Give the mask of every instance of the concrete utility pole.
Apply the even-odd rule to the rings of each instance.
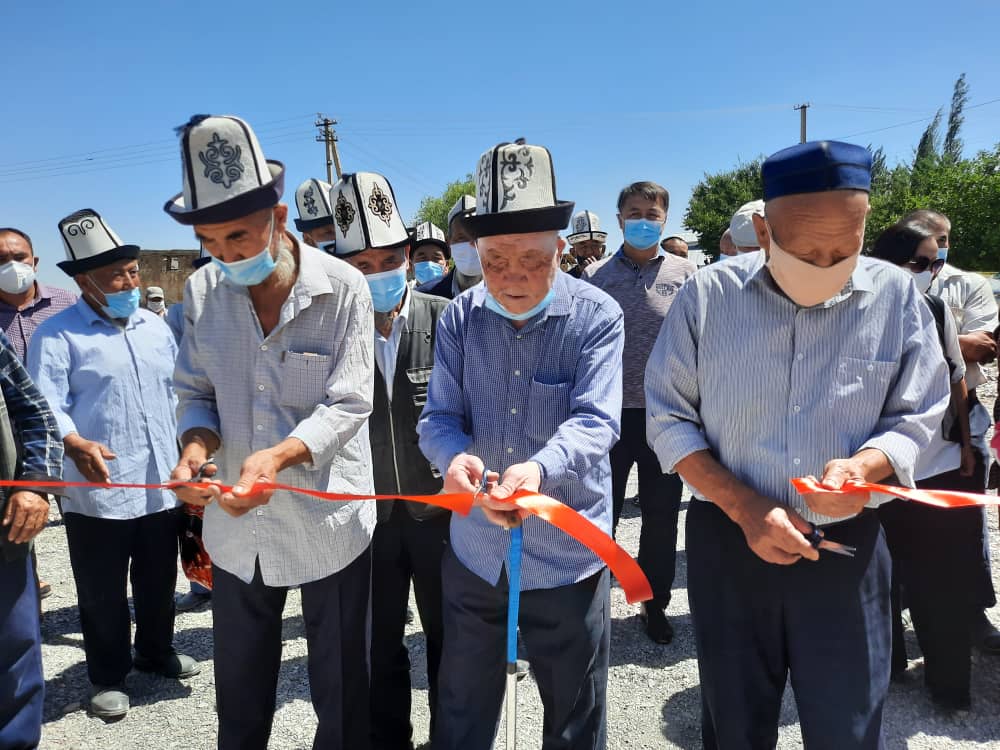
[[[805,143],[807,140],[807,111],[811,104],[809,103],[804,103],[793,107],[800,112],[800,143]]]
[[[342,173],[337,144],[338,138],[332,126],[337,124],[337,120],[332,120],[318,112],[315,126],[321,130],[321,134],[316,136],[316,141],[325,143],[327,182],[333,183],[333,168],[335,167],[337,179],[341,178]]]

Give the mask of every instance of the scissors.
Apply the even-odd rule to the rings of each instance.
[[[828,540],[824,538],[823,534],[815,524],[811,523],[811,530],[805,537],[812,547],[818,550],[826,550],[841,555],[854,558],[856,551],[856,547],[844,545],[840,543]]]
[[[479,486],[476,491],[473,498],[474,503],[479,500],[480,496],[488,494],[489,483],[487,477],[490,472],[484,467],[483,472]]]

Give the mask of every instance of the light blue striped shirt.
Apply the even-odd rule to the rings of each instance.
[[[901,484],[913,486],[915,461],[941,426],[950,391],[948,371],[930,311],[906,271],[864,256],[841,294],[814,308],[800,308],[779,291],[764,264],[764,253],[751,253],[700,270],[683,286],[666,317],[646,369],[647,435],[664,471],[673,472],[677,463],[694,452],[707,449],[746,485],[799,511],[807,519],[820,524],[834,520],[809,511],[788,480],[803,475],[821,476],[828,460],[849,457],[864,448],[878,448],[888,457]]]
[[[542,492],[568,504],[609,534],[611,527],[611,492],[609,452],[619,437],[622,390],[623,314],[618,304],[601,289],[558,272],[551,304],[518,331],[509,321],[484,306],[486,289],[481,283],[453,300],[440,320],[435,347],[435,363],[418,429],[422,453],[444,474],[455,456],[464,451],[481,458],[488,469],[502,473],[511,465],[532,460],[543,466]],[[585,547],[548,523],[531,516],[524,522],[522,589],[552,588],[576,582],[602,569],[603,563]],[[499,581],[510,533],[488,521],[477,507],[468,517],[452,515],[451,542],[456,556],[469,569],[491,584]]]
[[[173,336],[161,318],[140,307],[122,327],[98,315],[81,297],[74,305],[43,322],[33,335],[28,352],[28,372],[50,404],[63,438],[72,433],[107,446],[117,457],[106,462],[113,482],[157,484],[167,479],[178,460],[175,414],[176,402],[172,379],[177,349]],[[61,511],[108,519],[133,519],[178,506],[174,493],[160,489],[139,490],[67,488]],[[63,480],[75,482],[86,481],[68,455],[64,463]]]

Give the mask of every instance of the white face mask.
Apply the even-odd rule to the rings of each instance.
[[[33,266],[16,261],[10,261],[0,266],[0,291],[11,294],[19,294],[24,292],[34,283],[36,275]]]
[[[767,265],[774,281],[791,300],[803,307],[812,307],[830,299],[843,290],[857,265],[860,251],[828,267],[820,267],[802,260],[782,249],[775,240],[772,233]]]
[[[165,304],[163,300],[147,300],[147,307],[151,312],[158,313],[164,310]]]
[[[476,277],[482,275],[482,269],[478,252],[474,245],[468,242],[460,242],[451,245],[452,256],[458,273],[467,276]]]

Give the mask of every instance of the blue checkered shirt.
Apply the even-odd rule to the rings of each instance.
[[[542,465],[542,491],[574,508],[607,533],[611,530],[611,490],[609,452],[619,437],[622,390],[623,314],[617,303],[602,290],[559,272],[551,304],[518,331],[511,322],[485,307],[485,285],[479,284],[453,300],[440,320],[427,402],[418,426],[421,451],[444,474],[455,456],[463,451],[482,458],[487,468],[502,473],[511,465],[531,460]],[[600,570],[604,564],[588,549],[548,523],[531,516],[523,525],[522,589],[552,588],[577,582]],[[491,584],[499,581],[510,533],[487,520],[478,507],[466,518],[453,514],[450,539],[457,558],[469,569]]]

